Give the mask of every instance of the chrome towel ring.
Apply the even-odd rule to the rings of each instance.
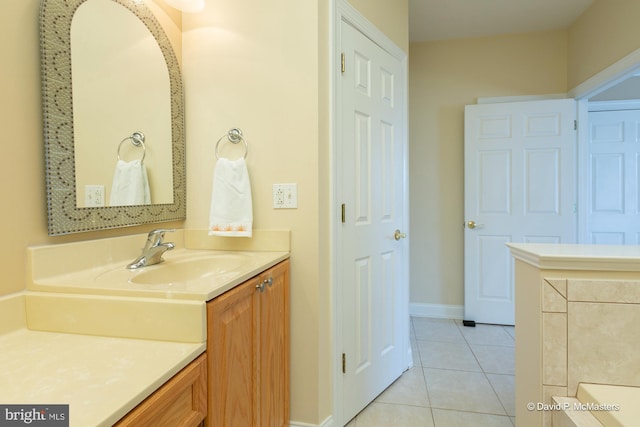
[[[245,148],[245,152],[243,157],[246,159],[248,152],[248,144],[244,138],[241,129],[237,128],[232,128],[224,135],[217,141],[215,148],[215,155],[217,159],[220,159],[219,151],[219,147],[221,142],[225,137],[233,144],[237,144],[241,142],[243,143]]]
[[[117,151],[117,156],[118,160],[121,160],[120,152],[122,147],[122,144],[130,139],[132,145],[136,147],[141,147],[143,151],[142,153],[142,157],[140,161],[143,162],[146,154],[146,147],[144,143],[145,135],[139,131],[135,131],[132,135],[125,138],[119,143]]]

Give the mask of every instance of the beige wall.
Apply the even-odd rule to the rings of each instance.
[[[418,304],[463,305],[463,193],[464,105],[475,103],[478,97],[506,96],[562,93],[566,91],[567,32],[562,31],[520,35],[433,42],[411,43],[409,54],[409,92],[411,212],[411,259],[411,287],[410,302]]]
[[[598,0],[572,25],[569,31],[568,81],[568,87],[573,88],[634,51],[640,48],[640,26],[637,21],[640,16],[640,2],[636,0]]]
[[[4,3],[0,18],[0,26],[5,34],[2,40],[3,64],[1,68],[0,91],[3,95],[0,105],[0,114],[2,118],[3,166],[0,171],[1,196],[3,200],[2,216],[3,242],[0,246],[3,274],[0,283],[0,294],[8,294],[24,288],[25,248],[28,244],[46,240],[46,226],[42,138],[38,30],[39,0]]]

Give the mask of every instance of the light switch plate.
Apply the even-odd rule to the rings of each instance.
[[[293,183],[287,184],[273,184],[273,205],[274,209],[296,209],[298,204],[297,191],[297,184]]]

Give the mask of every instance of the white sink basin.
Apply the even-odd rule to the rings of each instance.
[[[247,264],[251,261],[250,257],[245,254],[213,254],[208,256],[196,258],[188,258],[176,260],[168,260],[159,264],[143,268],[129,279],[130,283],[146,285],[180,283],[222,276],[236,275],[240,267]]]

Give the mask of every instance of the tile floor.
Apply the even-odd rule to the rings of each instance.
[[[515,380],[514,340],[515,332],[513,327],[493,325],[478,325],[474,328],[464,327],[461,321],[455,320],[412,317],[411,322],[411,338],[414,367],[406,372],[349,423],[347,427],[510,427],[515,426]]]

